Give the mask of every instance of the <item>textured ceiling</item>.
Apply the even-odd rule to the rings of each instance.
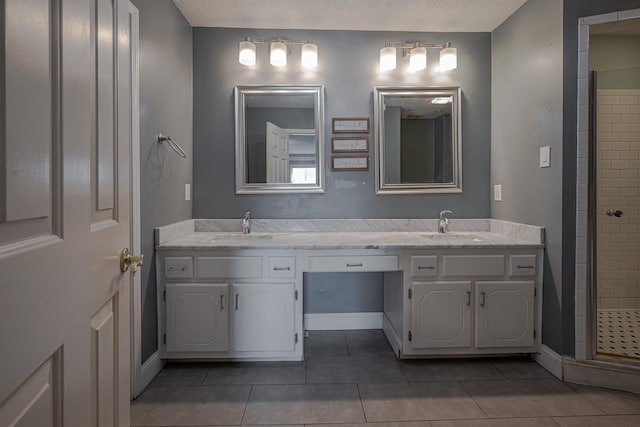
[[[173,0],[192,26],[202,27],[259,28],[288,29],[403,31],[434,32],[491,32],[523,5],[527,0]]]

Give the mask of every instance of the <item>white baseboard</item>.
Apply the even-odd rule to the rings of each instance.
[[[383,312],[364,312],[362,313],[316,313],[304,315],[304,330],[342,330],[365,329],[382,329],[383,323]]]
[[[156,351],[143,363],[141,369],[140,384],[140,388],[139,392],[141,393],[150,383],[161,370],[164,365],[165,361],[160,358],[160,352]]]
[[[561,380],[563,380],[563,358],[557,353],[545,345],[541,345],[540,353],[535,354],[531,357],[540,365],[556,377]]]
[[[635,393],[640,393],[640,369],[633,366],[621,365],[613,362],[597,361],[592,360],[586,361],[579,361],[569,357],[564,357],[564,381],[579,384],[607,388]]]

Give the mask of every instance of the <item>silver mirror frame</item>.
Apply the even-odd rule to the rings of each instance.
[[[235,154],[236,194],[262,194],[285,193],[325,193],[324,133],[324,85],[240,85],[235,87],[234,93],[235,103]],[[284,94],[314,94],[314,124],[316,131],[317,168],[315,184],[267,183],[247,183],[246,148],[246,135],[245,118],[246,95],[267,94],[271,95]]]
[[[449,193],[462,193],[462,162],[461,101],[461,91],[459,87],[417,87],[375,86],[374,91],[374,128],[376,163],[375,161],[376,194],[418,194]],[[453,181],[444,183],[427,183],[393,184],[385,183],[384,170],[384,123],[383,116],[384,96],[404,96],[424,95],[433,96],[453,96],[452,111],[452,139]]]

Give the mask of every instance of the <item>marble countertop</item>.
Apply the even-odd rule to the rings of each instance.
[[[221,232],[199,231],[173,238],[157,245],[157,249],[192,249],[196,250],[213,249],[304,249],[308,250],[321,249],[418,249],[441,248],[543,248],[543,243],[524,239],[489,231],[453,232],[442,234],[426,231],[401,231],[331,232],[253,232],[249,235],[238,232]]]

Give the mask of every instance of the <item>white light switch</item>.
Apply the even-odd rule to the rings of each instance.
[[[550,146],[546,146],[544,147],[540,147],[540,155],[539,164],[540,168],[550,167]]]
[[[502,186],[500,185],[494,185],[494,201],[502,201]]]
[[[185,184],[185,201],[190,201],[191,199],[191,191],[190,184]]]

